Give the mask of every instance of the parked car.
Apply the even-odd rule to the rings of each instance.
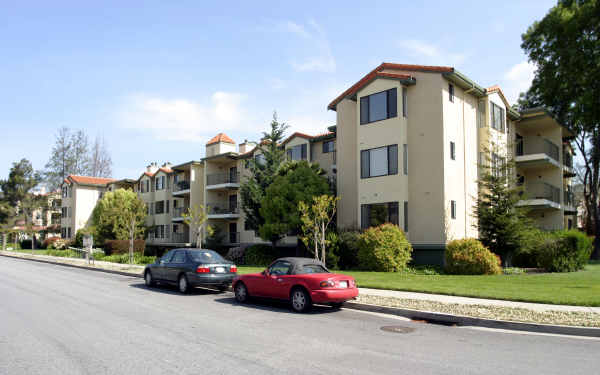
[[[300,312],[308,311],[314,303],[329,304],[337,308],[341,307],[343,303],[356,297],[359,293],[354,278],[346,275],[331,273],[322,262],[310,258],[289,257],[277,259],[266,270],[260,273],[240,275],[233,280],[233,287],[237,301],[242,303],[247,301],[249,297],[269,298],[290,301],[293,310]]]
[[[167,283],[176,285],[181,293],[187,293],[191,288],[199,286],[211,287],[215,287],[222,291],[227,290],[237,273],[237,267],[231,262],[226,260],[213,250],[199,249],[172,249],[160,258],[154,264],[150,264],[145,267],[144,274],[145,282],[147,286],[154,286],[157,282],[162,283]]]

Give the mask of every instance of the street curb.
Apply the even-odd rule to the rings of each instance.
[[[425,311],[375,305],[353,302],[347,302],[342,306],[347,309],[380,313],[391,315],[400,316],[413,320],[418,320],[445,325],[469,326],[518,331],[575,336],[594,337],[600,337],[600,328],[574,326],[554,325],[488,319],[456,315]],[[10,258],[44,263],[88,270],[133,277],[142,278],[142,275],[123,271],[119,271],[58,262],[42,259],[27,258],[15,256],[7,254],[0,254],[2,256]]]
[[[346,302],[343,308],[400,316],[414,320],[418,320],[445,325],[470,326],[518,331],[575,336],[596,337],[600,337],[600,328],[558,325],[553,325],[534,323],[506,321],[447,314],[441,313],[392,307],[374,305],[352,302]]]
[[[43,259],[28,258],[16,256],[5,254],[0,254],[0,256],[7,257],[13,259],[15,259],[31,261],[50,264],[63,266],[82,269],[101,272],[121,275],[122,276],[126,276],[142,278],[142,275],[123,271],[111,270],[100,268],[92,267],[88,267],[84,265],[80,265],[57,262],[49,260]]]

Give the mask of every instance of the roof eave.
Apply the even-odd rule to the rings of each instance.
[[[450,72],[446,72],[442,73],[442,76],[462,88],[469,91],[473,95],[480,98],[486,96],[486,90],[473,81],[463,74],[456,70]]]

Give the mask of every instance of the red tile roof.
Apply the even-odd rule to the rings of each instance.
[[[437,66],[414,65],[387,63],[383,63],[366,75],[360,80],[336,98],[328,105],[328,109],[334,110],[339,102],[346,97],[353,95],[372,80],[378,77],[402,79],[409,79],[414,78],[409,75],[397,73],[385,72],[382,71],[386,69],[409,71],[420,71],[425,72],[446,73],[455,71],[453,67]]]
[[[207,142],[206,145],[209,145],[221,142],[233,144],[235,144],[235,142],[229,137],[225,134],[224,133],[220,133],[218,134]]]
[[[94,185],[106,185],[106,184],[111,182],[116,181],[116,179],[85,176],[69,175],[65,180],[66,184],[71,182],[67,180],[70,180],[74,182],[79,184]]]

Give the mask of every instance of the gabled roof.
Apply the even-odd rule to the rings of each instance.
[[[161,171],[168,174],[175,172],[170,168],[160,167],[153,173],[145,171],[141,174],[139,178],[136,180],[134,181],[138,181],[144,176],[153,177],[157,175]]]
[[[73,183],[73,182],[82,185],[105,185],[111,182],[116,181],[116,179],[108,178],[95,177],[85,176],[69,175],[64,182],[68,184]]]
[[[492,86],[487,88],[486,90],[486,94],[488,95],[494,93],[498,93],[506,108],[507,113],[513,121],[520,117],[520,115],[517,111],[513,109],[508,101],[505,96],[499,85],[494,85]]]
[[[225,134],[224,133],[220,133],[218,134],[207,142],[206,145],[209,145],[221,142],[226,143],[235,144],[235,142],[229,137]]]
[[[309,135],[304,133],[298,132],[296,132],[291,135],[281,142],[281,146],[283,146],[293,139],[293,138],[298,137],[304,138],[310,141],[314,141],[333,136],[336,133],[329,131],[327,132],[322,133],[315,135]]]
[[[336,110],[337,104],[345,98],[354,96],[361,89],[373,80],[377,78],[397,79],[406,85],[412,85],[416,83],[416,79],[408,74],[391,72],[388,70],[397,70],[407,72],[419,72],[440,73],[447,79],[466,89],[469,89],[475,95],[484,96],[485,90],[474,82],[456,70],[452,67],[444,66],[434,66],[390,63],[384,62],[365,76],[336,98],[328,105],[328,109],[332,110]]]

